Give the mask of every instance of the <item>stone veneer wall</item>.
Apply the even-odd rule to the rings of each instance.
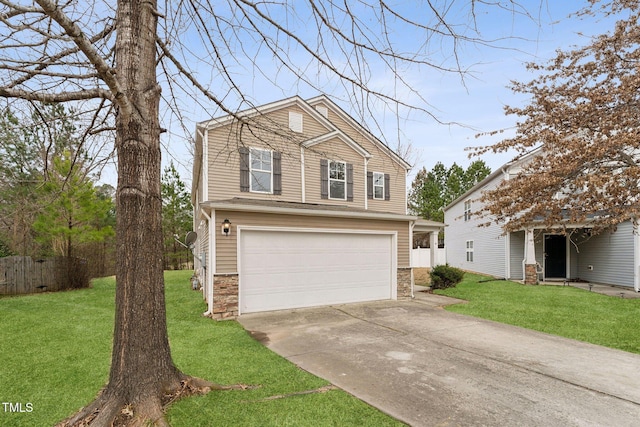
[[[407,267],[403,268],[397,268],[397,298],[400,299],[407,298],[411,298],[412,280],[412,267]]]
[[[533,285],[537,285],[538,283],[537,269],[535,264],[526,264],[525,267],[525,279],[524,283],[527,284]]]
[[[214,277],[213,300],[214,300],[212,318],[217,320],[232,319],[236,318],[238,315],[238,301],[239,297],[238,274],[216,274]]]

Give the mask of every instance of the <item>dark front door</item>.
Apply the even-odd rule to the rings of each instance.
[[[562,235],[545,235],[544,242],[545,264],[545,278],[566,278],[566,237]]]

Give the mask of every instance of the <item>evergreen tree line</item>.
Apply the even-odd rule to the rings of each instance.
[[[56,256],[73,256],[87,259],[90,276],[96,277],[114,274],[115,258],[115,190],[112,185],[98,183],[103,165],[110,160],[111,153],[101,153],[99,141],[84,133],[74,111],[59,104],[42,104],[32,103],[24,111],[7,107],[0,112],[0,225],[0,257],[16,255],[37,258]],[[165,268],[192,268],[187,250],[175,242],[173,235],[182,236],[191,229],[191,208],[189,194],[172,162],[164,171],[162,186],[163,194],[163,219],[165,230]]]
[[[447,169],[441,162],[436,163],[430,172],[424,167],[417,173],[412,183],[408,198],[409,211],[413,214],[426,219],[440,222],[444,222],[444,208],[490,174],[492,170],[481,160],[476,160],[465,169],[455,163]]]
[[[475,160],[465,169],[455,163],[448,168],[438,161],[429,172],[424,166],[416,175],[411,185],[408,197],[408,208],[410,213],[432,221],[444,222],[444,208],[490,174],[492,170],[481,160]],[[414,240],[414,247],[428,247],[429,243],[428,235],[415,235]],[[440,245],[444,240],[444,233],[440,232],[439,237]]]

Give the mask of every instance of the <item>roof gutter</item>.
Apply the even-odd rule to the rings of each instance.
[[[323,209],[303,208],[273,206],[246,204],[232,203],[223,201],[221,202],[210,201],[199,204],[202,207],[206,207],[218,210],[224,210],[267,213],[284,214],[310,216],[322,216],[346,218],[375,219],[393,221],[416,221],[418,217],[409,215],[379,212],[348,211]]]

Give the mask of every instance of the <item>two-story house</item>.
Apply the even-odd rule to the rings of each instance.
[[[640,291],[640,236],[635,230],[631,221],[621,222],[614,230],[592,235],[589,220],[584,223],[574,223],[567,221],[552,227],[542,224],[531,224],[523,230],[505,232],[500,225],[493,223],[488,226],[478,226],[487,222],[487,218],[480,218],[476,213],[482,209],[481,195],[484,191],[494,189],[503,182],[521,173],[525,165],[538,155],[540,148],[511,161],[495,171],[445,208],[445,244],[447,261],[453,266],[466,270],[514,280],[521,280],[530,285],[539,281],[568,280],[577,280],[628,287]]]
[[[410,165],[324,95],[306,100],[294,97],[239,113],[199,123],[196,129],[192,197],[194,208],[194,229],[199,236],[195,248],[197,270],[208,306],[207,315],[216,318],[232,317],[243,313],[405,297],[412,296],[412,274],[410,256],[412,233],[417,227],[422,231],[438,231],[439,226],[416,224],[416,218],[406,214],[406,178]]]

